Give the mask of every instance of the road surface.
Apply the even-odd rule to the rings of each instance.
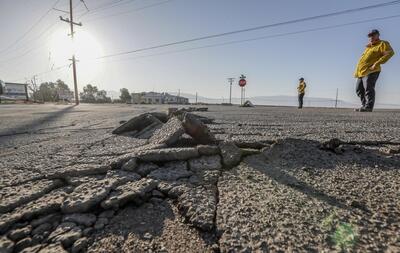
[[[96,223],[86,227],[79,223],[74,229],[62,231],[67,235],[60,239],[48,239],[65,221],[65,215],[56,208],[56,217],[38,232],[33,221],[34,212],[26,213],[8,227],[1,238],[0,245],[12,244],[15,252],[26,248],[33,252],[59,246],[55,242],[62,241],[62,248],[72,252],[82,243],[82,251],[97,252],[321,252],[335,251],[341,248],[356,252],[400,252],[400,110],[381,110],[371,113],[356,113],[349,109],[306,108],[302,110],[289,107],[267,107],[241,108],[234,106],[208,106],[210,111],[196,113],[215,120],[208,126],[218,139],[258,149],[260,154],[245,156],[239,165],[232,168],[220,170],[215,180],[199,186],[206,192],[189,203],[183,198],[174,199],[153,190],[153,197],[144,203],[129,204],[113,210],[109,216],[91,208],[86,212],[95,215]],[[89,105],[71,106],[47,105],[0,105],[0,198],[0,221],[6,221],[21,208],[64,187],[68,196],[81,182],[57,180],[43,176],[78,165],[87,166],[107,164],[112,159],[128,154],[145,145],[145,140],[110,134],[120,123],[144,112],[167,111],[168,105]],[[201,215],[196,213],[189,217],[186,209],[203,210],[212,210],[211,229],[203,229],[190,219],[199,216],[199,223],[205,225]],[[329,150],[321,149],[321,143],[334,138],[341,140],[340,148]],[[191,178],[176,181],[192,184]],[[205,199],[210,190],[210,199]]]

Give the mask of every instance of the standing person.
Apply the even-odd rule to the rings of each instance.
[[[304,78],[300,78],[299,80],[299,84],[297,88],[298,92],[298,100],[299,104],[298,108],[301,109],[303,108],[303,101],[305,93],[306,84],[304,80]]]
[[[380,34],[378,30],[374,29],[368,34],[369,42],[367,46],[358,63],[355,73],[355,77],[357,78],[356,91],[361,100],[362,107],[355,110],[362,112],[372,112],[374,107],[375,101],[375,85],[381,71],[381,64],[386,63],[394,54],[394,52],[388,41],[380,40]]]

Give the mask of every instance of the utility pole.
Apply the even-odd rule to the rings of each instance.
[[[3,93],[3,83],[0,79],[0,105],[1,103],[1,96]]]
[[[71,34],[70,35],[73,42],[74,38],[74,25],[81,26],[82,26],[82,23],[75,23],[73,20],[73,0],[69,0],[70,10],[69,12],[70,16],[70,18],[65,19],[61,16],[60,15],[60,20],[66,22],[70,24],[70,30]],[[76,63],[75,52],[73,52],[72,59],[73,75],[74,83],[75,103],[76,105],[80,105],[79,104],[78,87],[77,82]]]
[[[228,80],[230,84],[230,93],[229,100],[229,104],[232,104],[232,85],[235,79],[236,78],[228,78]]]
[[[335,107],[336,108],[337,108],[338,102],[338,89],[337,87],[336,94]]]
[[[197,105],[198,102],[198,93],[196,91],[196,98],[195,99]]]
[[[36,75],[34,75],[33,77],[33,81],[32,79],[31,81],[35,88],[36,87],[37,88],[38,87],[37,84],[36,79]],[[44,96],[43,92],[39,92],[41,93],[42,100],[43,104],[45,101],[44,100]],[[37,89],[40,91],[40,87]]]
[[[27,103],[29,101],[28,86],[28,81],[26,81],[25,86],[26,101]]]

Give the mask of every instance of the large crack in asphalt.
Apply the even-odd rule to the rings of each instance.
[[[221,231],[218,231],[217,224],[217,215],[219,203],[219,188],[218,184],[221,176],[222,176],[222,172],[220,172],[217,179],[216,186],[216,202],[214,215],[214,219],[213,221],[214,225],[212,233],[213,233],[213,237],[215,241],[216,248],[214,248],[214,252],[217,253],[221,252],[220,243],[221,235]]]
[[[169,121],[156,127],[146,144],[99,164],[71,163],[69,167],[57,168],[41,176],[9,187],[10,194],[1,191],[4,208],[0,210],[0,249],[9,252],[29,251],[39,252],[56,248],[58,252],[80,252],[102,250],[117,252],[138,242],[143,251],[149,248],[155,251],[162,251],[164,240],[171,237],[165,231],[186,231],[180,235],[184,242],[176,242],[175,251],[188,252],[188,239],[193,240],[193,251],[233,252],[240,251],[277,251],[285,249],[289,246],[298,251],[316,250],[319,246],[326,250],[332,250],[332,244],[328,239],[315,236],[316,231],[323,234],[315,220],[334,211],[342,215],[340,222],[355,220],[357,225],[370,229],[376,228],[372,220],[362,224],[383,205],[391,205],[386,201],[395,198],[395,185],[390,186],[388,191],[366,192],[370,203],[358,192],[363,192],[362,177],[351,173],[347,166],[358,165],[351,168],[368,177],[377,173],[376,165],[386,169],[380,172],[380,178],[395,179],[399,161],[336,139],[324,143],[290,138],[277,141],[253,142],[230,142],[213,140],[206,128],[195,119],[189,117],[191,129],[185,130],[181,123],[186,121],[173,116]],[[386,237],[378,237],[365,231],[363,235],[381,242],[372,247],[388,247],[396,224],[389,212],[389,217],[383,216],[379,222],[389,224],[383,231]],[[209,144],[180,147],[175,145],[184,134],[190,133],[193,138],[205,138]],[[160,214],[159,221],[166,226],[141,224],[137,217],[149,217],[144,214],[148,211],[155,215]],[[36,186],[26,192],[13,192],[13,187],[27,188]],[[288,223],[303,233],[296,234],[287,230]],[[352,185],[357,191],[345,185],[358,180],[360,185]],[[88,144],[92,147],[103,142],[110,137]],[[347,175],[338,180],[333,172]],[[108,238],[118,240],[120,244],[106,242]],[[180,224],[177,214],[184,219],[186,225]],[[396,202],[388,210],[397,210]],[[357,245],[359,250],[366,249],[363,245]],[[131,226],[124,226],[124,222],[132,222]],[[125,238],[121,242],[117,237],[121,235]],[[131,230],[135,230],[135,235],[129,235]],[[174,203],[174,207],[168,208],[169,203]],[[383,194],[383,200],[376,199]]]

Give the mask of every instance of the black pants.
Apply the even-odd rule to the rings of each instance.
[[[304,93],[300,93],[298,96],[298,100],[299,104],[298,108],[302,108],[303,106],[303,99],[305,94]]]
[[[375,100],[375,85],[378,78],[380,74],[380,72],[374,72],[376,73],[372,73],[367,76],[360,78],[357,79],[356,90],[357,95],[360,97],[363,109],[364,108],[372,109],[374,108]]]

